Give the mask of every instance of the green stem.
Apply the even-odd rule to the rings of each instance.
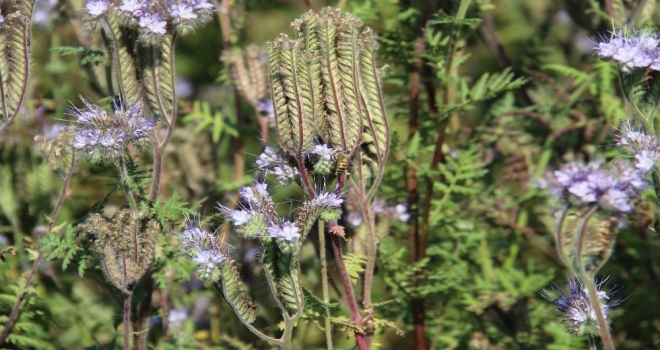
[[[570,208],[570,205],[567,205],[562,212],[555,231],[555,235],[556,249],[560,259],[564,265],[570,269],[572,265],[566,254],[564,250],[563,233],[562,231],[566,217]]]
[[[122,188],[129,203],[131,209],[136,212],[138,211],[137,203],[131,189],[130,182],[130,178],[128,174],[126,163],[125,159],[126,155],[122,155],[118,161],[118,168],[120,176],[120,180]]]
[[[325,241],[324,222],[320,219],[318,223],[319,245],[321,265],[321,269],[322,279],[321,278],[323,298],[324,303],[329,304],[328,276],[327,271],[326,246]],[[333,349],[332,338],[332,334],[330,318],[330,312],[328,308],[325,308],[325,324],[326,346],[328,350]]]
[[[599,327],[600,334],[604,346],[606,350],[615,350],[614,342],[613,342],[609,328],[609,325],[603,313],[594,278],[593,276],[589,276],[585,273],[580,273],[580,277],[587,287],[589,292],[589,296],[591,308],[595,311]]]
[[[576,260],[574,270],[577,270],[578,273],[583,274],[585,273],[582,256],[584,244],[584,242],[586,235],[586,230],[588,222],[594,214],[598,208],[598,204],[593,204],[589,209],[582,218],[579,225],[578,230],[578,234],[576,238],[575,247],[576,252],[575,257]]]

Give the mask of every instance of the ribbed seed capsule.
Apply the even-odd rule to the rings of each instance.
[[[17,1],[11,6],[5,7],[10,10],[0,27],[0,131],[6,127],[2,123],[11,122],[15,116],[21,104],[27,86],[30,61],[30,23],[34,2],[30,0]]]
[[[220,272],[222,295],[229,305],[230,305],[237,315],[247,322],[252,323],[256,319],[257,305],[248,294],[243,287],[244,285],[240,278],[240,275],[235,265],[235,261],[228,261],[221,265],[221,274]]]
[[[313,118],[307,116],[302,107],[300,93],[298,69],[298,62],[300,58],[299,41],[291,40],[287,35],[282,35],[266,47],[269,64],[269,71],[271,79],[273,103],[275,108],[276,126],[280,144],[293,155],[301,156],[308,152],[313,146]]]

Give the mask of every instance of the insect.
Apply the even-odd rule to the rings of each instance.
[[[335,169],[335,174],[338,176],[342,174],[346,173],[349,168],[348,157],[346,153],[344,151],[340,150],[335,150],[331,155],[332,158],[335,163],[336,171]]]

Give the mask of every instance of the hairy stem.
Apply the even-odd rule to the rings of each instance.
[[[362,317],[359,312],[358,306],[351,280],[345,265],[340,238],[337,234],[331,234],[330,238],[335,258],[345,290],[352,322],[358,327],[362,327]],[[361,330],[356,329],[355,334],[358,347],[361,350],[368,350],[366,335]]]
[[[17,298],[13,306],[9,316],[0,335],[0,345],[3,345],[18,315],[22,301],[28,296],[27,291],[31,284],[38,268],[44,256],[44,252],[40,252],[34,262],[28,273],[25,284],[24,284],[21,292]],[[75,164],[75,154],[72,154],[70,166],[66,176],[64,179],[58,199],[54,208],[49,218],[48,230],[49,234],[53,228],[57,217],[66,196],[70,182],[72,177]]]
[[[119,157],[117,166],[119,171],[121,185],[125,195],[130,207],[134,212],[138,211],[137,203],[131,188],[130,182],[131,180],[127,170],[126,160],[125,159],[126,155],[121,155],[123,156]],[[136,247],[137,250],[137,244]]]
[[[572,265],[564,249],[563,234],[562,230],[569,210],[571,205],[567,205],[561,213],[560,218],[559,218],[555,232],[555,239],[556,249],[559,257],[561,261],[566,267],[571,268]]]
[[[581,273],[580,276],[583,282],[587,286],[589,293],[591,308],[595,311],[599,327],[601,337],[605,350],[615,350],[615,346],[611,336],[608,323],[604,316],[597,291],[597,287],[593,276],[589,276],[585,273]]]
[[[576,257],[575,256],[576,261],[574,266],[576,266],[571,268],[578,271],[577,272],[581,274],[585,273],[582,256],[584,244],[584,240],[585,240],[588,222],[595,213],[598,208],[598,204],[594,204],[589,209],[581,219],[579,227],[577,228],[578,232],[576,239],[575,245]]]
[[[130,337],[131,333],[130,329],[131,323],[131,316],[132,290],[128,290],[124,292],[123,317],[123,328],[124,332],[123,337],[123,350],[130,350]]]
[[[321,274],[322,294],[324,303],[329,303],[328,275],[327,270],[326,247],[325,240],[324,223],[321,219],[318,222],[319,245],[319,249],[321,264]],[[325,324],[326,346],[328,350],[333,349],[332,338],[332,334],[330,318],[330,312],[328,308],[325,308]]]

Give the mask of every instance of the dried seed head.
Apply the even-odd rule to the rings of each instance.
[[[154,218],[146,217],[129,209],[120,210],[110,221],[97,213],[90,215],[84,223],[78,226],[85,233],[89,235],[92,241],[92,249],[97,255],[103,266],[104,272],[108,278],[116,287],[125,292],[131,289],[133,285],[141,279],[151,266],[155,253],[155,247],[157,236],[163,229],[159,221]]]
[[[41,152],[50,167],[57,173],[62,175],[70,168],[73,151],[72,145],[74,140],[74,135],[69,130],[65,129],[52,139],[42,135],[35,136],[34,143],[37,150]]]

